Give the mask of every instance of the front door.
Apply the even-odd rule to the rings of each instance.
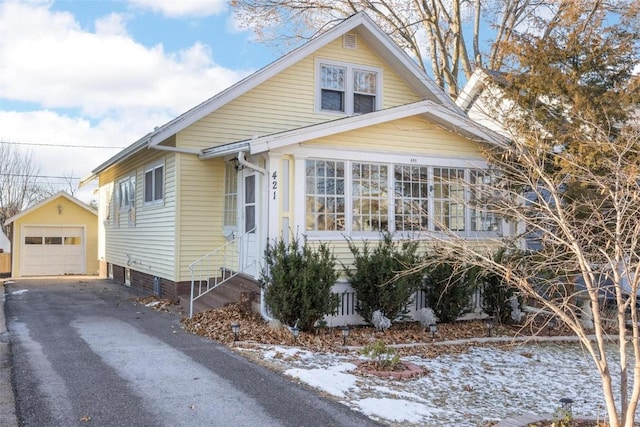
[[[257,252],[258,248],[258,226],[259,222],[258,213],[258,174],[250,169],[246,168],[242,170],[242,189],[240,209],[240,223],[242,239],[241,238],[240,257],[241,272],[251,276],[257,277],[258,270],[257,265],[258,256]]]

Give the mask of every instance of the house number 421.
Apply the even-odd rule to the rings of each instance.
[[[273,192],[273,200],[276,200],[277,194],[278,183],[277,178],[277,171],[274,171],[272,174],[271,179],[272,177],[271,184],[271,188]]]

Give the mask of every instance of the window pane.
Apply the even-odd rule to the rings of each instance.
[[[376,94],[376,73],[367,71],[358,70],[354,70],[354,92],[367,94],[374,95]]]
[[[155,168],[154,185],[154,200],[163,200],[163,186],[164,180],[163,167],[162,166]]]
[[[352,200],[353,208],[352,231],[379,231],[388,229],[388,170],[386,165],[362,163],[354,163],[352,166]]]
[[[323,89],[321,92],[321,110],[337,111],[344,112],[344,92],[335,91]]]
[[[42,237],[40,236],[37,237],[33,236],[26,236],[25,239],[25,244],[28,245],[41,245],[42,243]]]
[[[64,240],[64,244],[67,245],[80,245],[82,240],[81,237],[65,237]]]
[[[465,210],[464,189],[464,171],[460,169],[434,168],[434,197],[436,208],[435,216],[436,229],[442,229],[447,228],[453,231],[465,231],[465,219],[464,214]]]
[[[344,230],[344,163],[340,162],[320,160],[306,160],[306,167],[305,188],[306,192],[305,203],[306,211],[305,228],[313,231],[324,230]]]
[[[322,65],[321,68],[321,88],[326,89],[332,89],[337,90],[344,91],[345,87],[345,81],[346,69],[341,67],[336,67],[332,66]]]
[[[245,232],[255,232],[255,218],[256,220],[255,213],[255,205],[247,205],[249,206],[245,206]]]
[[[354,114],[363,114],[375,111],[375,96],[366,95],[358,94],[354,94]]]
[[[44,241],[45,245],[61,245],[62,243],[62,237],[45,237]]]
[[[395,191],[395,229],[398,231],[419,231],[428,229],[428,167],[424,166],[404,166],[398,165],[394,167]]]
[[[237,208],[237,172],[231,162],[227,162],[225,166],[225,187],[224,204],[223,225],[226,226],[233,227],[237,226],[237,215],[238,217]]]
[[[145,186],[144,190],[145,198],[145,202],[149,202],[153,201],[153,170],[145,172]]]
[[[255,175],[250,175],[245,178],[245,203],[255,203]]]
[[[487,208],[488,201],[493,195],[492,190],[493,176],[490,171],[472,170],[470,173],[470,184],[469,188],[470,196],[469,200],[471,223],[471,231],[498,231],[499,225],[497,217],[493,212],[489,212]]]

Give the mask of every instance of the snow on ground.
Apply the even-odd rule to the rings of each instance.
[[[409,357],[402,360],[424,367],[428,374],[416,379],[396,380],[354,374],[355,360],[361,357],[356,353],[349,355],[310,352],[303,349],[269,346],[242,350],[251,352],[279,368],[287,375],[333,396],[336,400],[381,422],[393,425],[433,427],[475,427],[494,421],[529,413],[541,414],[552,413],[559,408],[561,398],[568,397],[574,399],[573,412],[575,416],[604,417],[605,409],[599,378],[592,361],[577,343],[545,343],[520,345],[513,347],[473,347],[466,353],[448,354],[432,359]]]

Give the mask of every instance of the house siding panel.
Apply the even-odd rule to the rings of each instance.
[[[182,156],[180,167],[182,172],[181,177],[179,212],[180,221],[178,257],[179,270],[176,281],[186,281],[191,280],[189,266],[192,262],[216,248],[222,246],[226,241],[222,233],[224,173],[224,161],[220,159],[201,161],[195,156]]]
[[[442,129],[433,124],[419,117],[410,117],[332,136],[325,138],[319,138],[305,143],[305,146],[328,147],[339,147],[347,149],[383,152],[403,153],[467,158],[476,157],[481,159],[481,149],[479,144]]]
[[[342,61],[376,67],[383,69],[383,107],[388,108],[420,100],[383,60],[364,43],[360,43],[357,50],[346,50],[342,48],[341,38],[326,46],[234,100],[180,132],[177,142],[180,147],[205,148],[222,144],[292,129],[339,118],[340,115],[317,113],[315,109],[315,79],[308,76],[315,76],[315,59],[319,58]]]
[[[129,225],[129,217],[127,209],[116,212],[117,206],[115,201],[116,191],[111,190],[111,199],[109,203],[109,218],[105,224],[106,242],[105,259],[111,264],[125,266],[133,270],[172,280],[175,275],[175,248],[176,234],[175,230],[176,182],[175,164],[176,154],[149,150],[109,171],[116,183],[122,178],[135,173],[136,181],[136,190],[134,224]],[[164,196],[161,204],[144,204],[144,166],[164,159]]]

